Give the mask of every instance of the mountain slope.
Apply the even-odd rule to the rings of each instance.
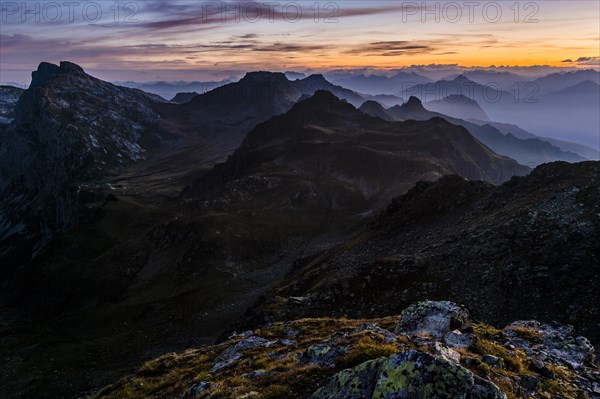
[[[600,314],[600,294],[596,288],[600,282],[600,162],[584,162],[576,164],[558,162],[540,166],[528,176],[514,179],[497,188],[480,182],[469,182],[457,177],[445,177],[434,183],[419,183],[405,195],[395,199],[379,219],[336,248],[297,261],[287,280],[256,306],[247,317],[250,324],[307,317],[330,316],[371,317],[396,313],[412,302],[428,298],[452,300],[471,303],[474,316],[499,325],[522,317],[573,324],[598,347],[600,338],[596,323]],[[302,306],[297,306],[291,298],[301,298]]]
[[[179,92],[181,93],[177,93],[177,95],[171,99],[171,103],[172,102],[180,104],[186,103],[190,101],[196,96],[199,94],[196,92]]]
[[[1,260],[0,276],[36,255],[57,232],[63,232],[77,224],[77,193],[80,186],[108,175],[133,162],[144,159],[147,149],[151,149],[160,139],[159,133],[151,131],[160,117],[152,109],[159,99],[138,90],[118,87],[87,75],[79,66],[63,61],[59,66],[43,62],[33,74],[30,88],[22,93],[15,108],[15,121],[5,126],[0,147],[0,256]]]

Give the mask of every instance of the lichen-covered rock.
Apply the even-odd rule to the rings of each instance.
[[[352,399],[439,398],[464,398],[475,390],[486,395],[478,394],[477,398],[492,398],[491,393],[492,389],[490,385],[476,385],[474,376],[470,371],[459,365],[421,351],[411,350],[405,352],[363,363],[352,369],[345,370],[335,375],[327,385],[313,393],[311,399]],[[496,387],[496,398],[504,398],[502,392]]]
[[[239,352],[258,346],[268,347],[274,344],[274,342],[257,336],[251,336],[241,340],[235,345],[223,351],[213,366],[211,370],[212,373],[216,373],[228,367],[237,360],[241,359],[242,356]]]
[[[331,368],[335,366],[338,359],[349,351],[349,347],[345,345],[338,345],[338,341],[346,334],[336,334],[331,338],[320,344],[311,345],[307,350],[302,357],[302,364],[311,364],[320,366],[326,368]]]
[[[474,385],[470,393],[470,399],[506,399],[506,395],[493,383],[489,381],[478,376],[474,375]]]
[[[196,383],[189,387],[186,393],[183,397],[183,399],[194,399],[199,395],[204,392],[205,392],[210,389],[213,385],[212,383],[206,381],[203,381]]]
[[[537,321],[529,320],[531,321],[519,321],[509,324],[503,331],[506,336],[510,338],[510,343],[516,347],[524,349],[531,354],[535,354],[539,360],[545,361],[560,365],[565,365],[575,369],[581,368],[587,362],[592,362],[594,355],[594,348],[588,340],[584,337],[576,337],[572,326],[555,323],[551,325],[543,324]],[[530,331],[541,338],[541,342],[533,342],[523,337],[522,331]]]
[[[396,329],[396,334],[419,335],[427,335],[433,338],[440,339],[447,333],[452,330],[460,327],[467,322],[468,316],[467,310],[449,301],[424,301],[412,305],[405,309],[401,314],[401,320]]]
[[[449,347],[457,349],[465,349],[469,347],[476,341],[477,337],[473,334],[468,333],[464,334],[457,330],[455,330],[445,334],[444,341]]]
[[[435,341],[432,346],[431,353],[439,356],[449,361],[459,364],[461,357],[459,353],[455,350],[437,341]]]
[[[365,323],[360,326],[351,333],[354,334],[359,333],[365,331],[370,331],[382,336],[384,337],[384,342],[388,343],[392,343],[396,342],[398,338],[396,334],[392,333],[392,332],[382,328],[374,323]]]
[[[503,359],[489,354],[487,354],[483,356],[482,361],[487,364],[494,368],[501,369],[505,367],[505,364]]]

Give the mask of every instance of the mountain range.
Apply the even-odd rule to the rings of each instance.
[[[597,117],[596,109],[600,107],[600,90],[598,86],[600,72],[591,70],[559,74],[555,74],[532,81],[524,81],[508,86],[491,81],[486,84],[475,83],[463,74],[451,80],[444,80],[416,85],[397,93],[398,96],[406,97],[415,96],[426,102],[436,102],[453,95],[463,95],[478,103],[491,121],[514,124],[536,135],[561,140],[575,141],[598,150],[598,131],[600,131],[600,122]]]
[[[470,122],[427,110],[417,97],[412,96],[405,104],[386,109],[377,103],[371,102],[366,103],[360,108],[365,112],[389,121],[424,120],[436,117],[442,118],[450,122],[464,127],[480,141],[499,154],[505,155],[529,166],[536,166],[543,163],[561,160],[576,162],[586,160],[575,153],[564,151],[540,138],[536,138],[520,139],[509,133],[505,134],[490,123],[480,122]],[[468,101],[468,109],[463,113],[472,114],[473,103]],[[439,103],[433,103],[434,108],[440,108]],[[496,125],[503,129],[509,126]]]
[[[468,303],[475,319],[500,325],[522,317],[573,324],[597,345],[597,285],[599,206],[598,162],[583,162],[579,155],[564,151],[514,125],[453,117],[427,109],[416,96],[402,102],[388,95],[370,97],[329,82],[323,75],[302,76],[250,71],[243,78],[178,102],[95,79],[74,63],[42,64],[33,72],[31,86],[23,92],[1,88],[8,122],[0,124],[0,291],[0,397],[172,397],[205,397],[239,378],[262,378],[262,366],[224,380],[222,372],[254,345],[239,337],[222,345],[204,347],[219,354],[203,357],[192,356],[194,380],[189,382],[177,356],[135,370],[135,377],[113,384],[148,359],[221,340],[234,330],[260,328],[261,324],[314,316],[336,317],[324,323],[337,326],[338,316],[381,317],[401,314],[412,303],[428,299]],[[581,346],[570,359],[583,369],[573,374],[535,370],[537,384],[552,384],[559,391],[568,380],[581,382],[577,389],[587,392],[595,389],[589,366],[592,345],[561,328],[561,341]],[[464,354],[482,362],[485,355],[528,364],[533,361],[506,345],[511,333],[499,334],[486,325],[483,348],[464,347]],[[321,372],[321,380],[290,379],[313,395],[320,386],[325,398],[336,383],[333,372]],[[456,115],[488,113],[483,105],[457,97]],[[338,326],[301,341],[298,354],[322,339],[337,339]],[[298,358],[286,351],[290,367],[280,365],[264,372],[306,374],[308,368],[295,369]],[[488,366],[477,367],[470,375],[465,393],[491,386],[473,376]],[[520,386],[525,368],[521,367],[500,390]],[[428,337],[417,335],[401,342],[418,347]],[[578,163],[552,162],[532,169],[523,163],[539,163],[565,158]],[[430,342],[431,350],[447,344],[445,335]],[[485,377],[492,385],[504,381],[493,373]],[[203,382],[214,385],[212,390],[190,387]],[[293,397],[278,387],[272,397]],[[278,323],[262,339],[279,334]],[[392,101],[389,109],[372,99]],[[423,349],[419,356],[439,356]],[[222,393],[239,397],[239,390]],[[311,322],[296,324],[310,330]]]

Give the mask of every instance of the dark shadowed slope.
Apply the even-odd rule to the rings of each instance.
[[[319,316],[367,317],[395,314],[416,300],[450,298],[461,303],[471,303],[474,315],[481,319],[500,324],[519,318],[559,321],[575,325],[597,345],[600,341],[598,326],[600,294],[597,288],[600,283],[600,162],[566,163],[559,162],[540,166],[528,176],[514,179],[497,188],[481,182],[470,182],[458,177],[445,177],[434,183],[420,183],[405,195],[395,199],[377,221],[343,244],[314,256],[298,260],[285,282],[253,310],[249,316],[252,325],[267,321]]]

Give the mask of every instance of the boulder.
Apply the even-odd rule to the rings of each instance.
[[[444,338],[446,345],[452,348],[459,349],[466,349],[470,347],[478,338],[473,334],[469,333],[464,334],[457,330],[455,330],[446,334]]]
[[[462,327],[463,324],[466,323],[469,316],[467,310],[449,301],[424,301],[409,306],[401,314],[401,319],[396,328],[396,334],[417,335],[426,335],[437,339],[441,339],[451,330]]]

